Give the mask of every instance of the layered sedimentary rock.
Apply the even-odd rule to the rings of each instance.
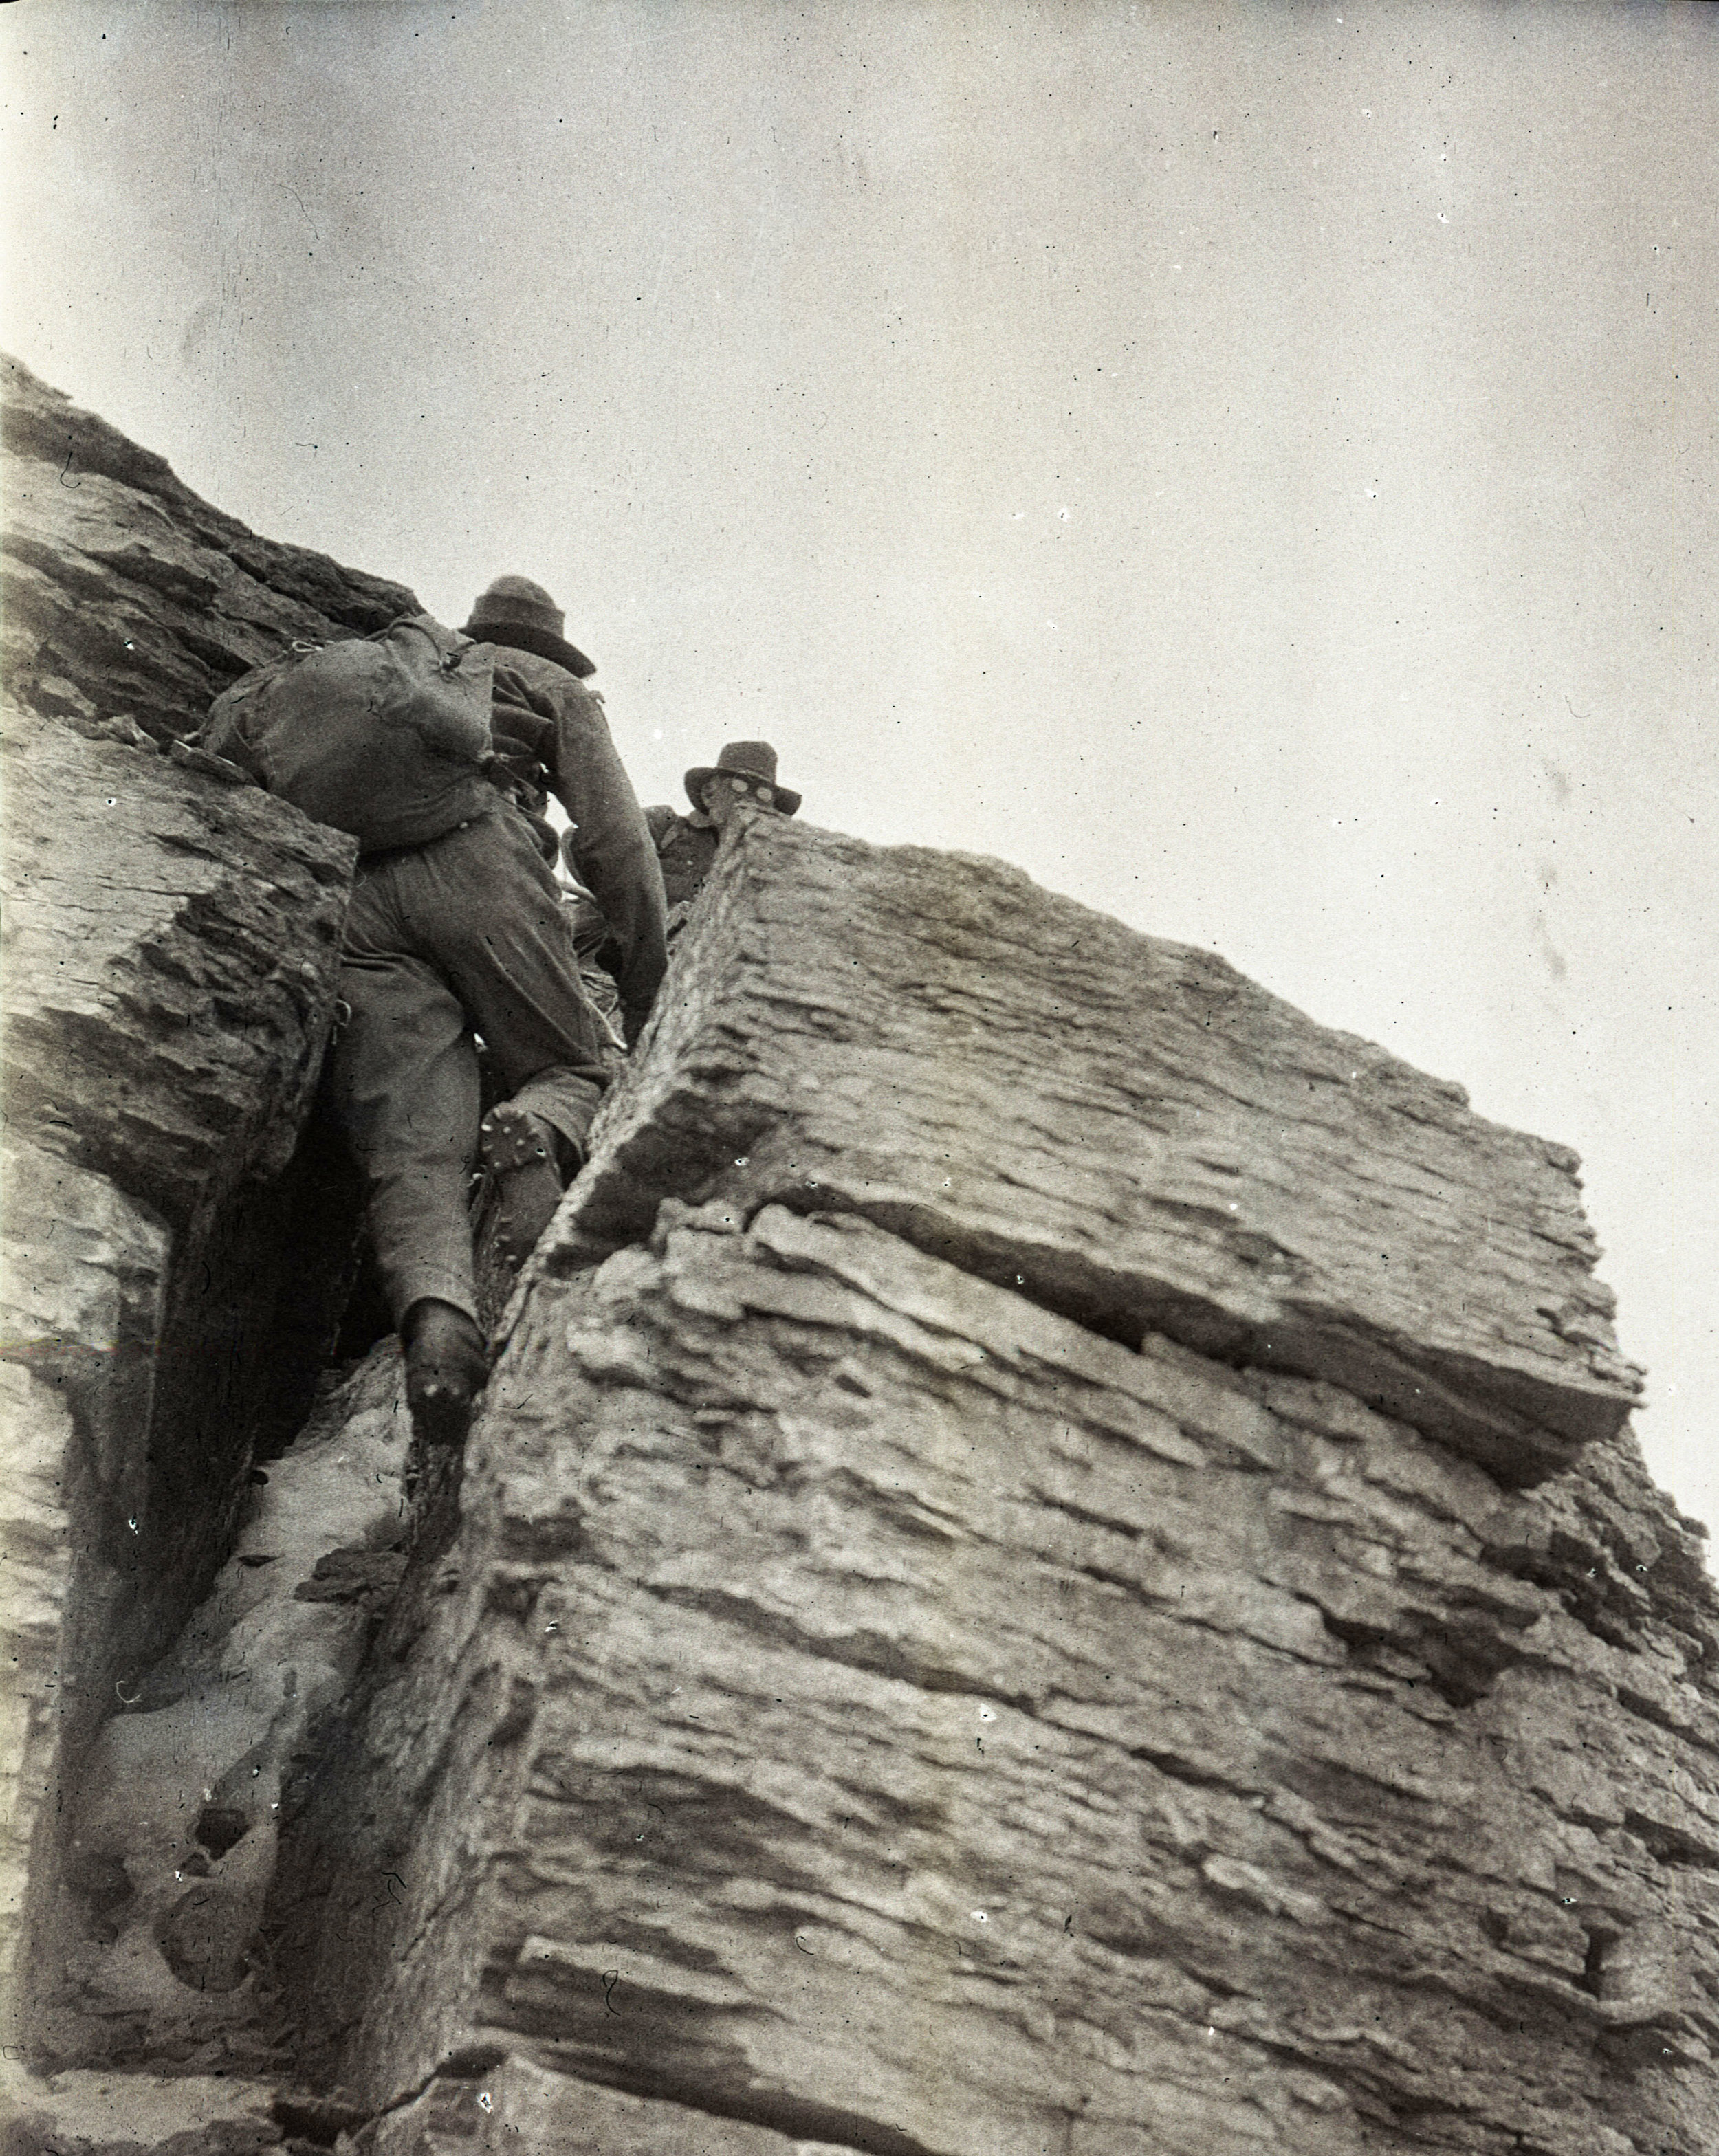
[[[293,1188],[286,1171],[313,1090],[331,1017],[352,845],[259,792],[225,786],[187,764],[176,744],[227,679],[298,636],[346,634],[412,602],[398,588],[344,572],[324,557],[259,541],[183,489],[165,465],[8,361],[1,368],[9,524],[0,553],[6,642],[6,1276],[3,1357],[8,1426],[4,1614],[18,1684],[8,1702],[2,1960],[9,1972],[26,1904],[41,1918],[54,1902],[64,1791],[100,1721],[123,1705],[207,1589],[236,1532],[254,1419],[284,1373],[270,1348]]]
[[[1316,1027],[1209,953],[1142,937],[998,864],[914,849],[889,852],[788,824],[747,846],[703,908],[646,1071],[605,1125],[569,1244],[546,1261],[562,1271],[640,1232],[661,1194],[721,1194],[740,1206],[839,1204],[1121,1340],[1164,1329],[1216,1355],[1323,1375],[1518,1478],[1562,1466],[1586,1439],[1616,1430],[1639,1389],[1639,1374],[1619,1357],[1568,1149],[1480,1122],[1459,1087],[1428,1078],[1357,1039]]]
[[[11,694],[28,708],[94,728],[119,729],[133,719],[158,741],[191,732],[221,689],[295,639],[370,633],[417,604],[405,588],[341,567],[323,554],[265,540],[192,493],[164,461],[38,379],[18,361],[0,354],[0,441],[6,458],[8,525],[0,542],[0,658]]]
[[[990,864],[896,852],[758,819],[729,842],[643,1050],[596,1129],[593,1158],[533,1264],[467,1460],[458,1536],[414,1570],[319,1788],[286,1831],[276,1938],[289,1983],[323,2015],[321,2066],[377,2111],[377,2156],[480,2148],[788,2154],[809,2143],[909,2156],[1225,2156],[1260,2148],[1697,2154],[1719,2138],[1719,1735],[1709,1662],[1719,1635],[1697,1533],[1650,1487],[1622,1417],[1638,1380],[1615,1354],[1568,1153],[1473,1118],[1455,1093],[1315,1026],[1203,956],[1131,936]]]
[[[251,535],[189,495],[162,465],[10,365],[3,385],[15,521],[3,548],[13,739],[7,1394],[8,1616],[16,1667],[4,1900],[44,1917],[28,1971],[36,2064],[8,2152],[361,2148],[367,2154],[1095,2156],[1454,2149],[1478,2156],[1697,2156],[1719,2144],[1719,1735],[1711,1671],[1719,1617],[1696,1531],[1648,1482],[1626,1420],[1640,1379],[1618,1353],[1569,1153],[1473,1117],[1460,1091],[1311,1024],[1205,954],[1137,937],[992,864],[744,819],[726,849],[582,1174],[521,1284],[469,1455],[408,1469],[392,1348],[334,1389],[265,1485],[247,1479],[250,1433],[286,1376],[280,1305],[300,1126],[327,1022],[348,861],[344,841],[187,764],[179,738],[228,679],[287,642],[380,627],[411,594]]]

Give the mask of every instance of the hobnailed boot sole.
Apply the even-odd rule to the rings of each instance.
[[[564,1188],[556,1158],[556,1133],[536,1116],[510,1102],[491,1110],[480,1127],[481,1163],[494,1181],[498,1199],[497,1250],[505,1264],[516,1272],[532,1251],[560,1204]]]

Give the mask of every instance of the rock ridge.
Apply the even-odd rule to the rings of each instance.
[[[1619,1353],[1569,1149],[1481,1122],[1459,1087],[1427,1078],[1362,1041],[1315,1026],[1208,953],[1137,936],[998,864],[912,849],[882,850],[776,819],[749,819],[653,1026],[660,1045],[616,1089],[572,1206],[539,1264],[566,1274],[638,1235],[663,1197],[851,1209],[1116,1338],[1162,1330],[1223,1359],[1291,1368],[1343,1383],[1519,1480],[1533,1480],[1623,1422],[1642,1378]]]

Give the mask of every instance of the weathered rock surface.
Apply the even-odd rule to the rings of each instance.
[[[381,2112],[376,2156],[470,2147],[783,2151],[808,2142],[910,2156],[1239,2156],[1239,2151],[1460,2150],[1481,2156],[1693,2156],[1719,2143],[1719,1723],[1711,1674],[1719,1614],[1695,1530],[1651,1486],[1614,1413],[1629,1382],[1534,1316],[1552,1291],[1598,1311],[1567,1156],[1483,1124],[1397,1065],[1331,1094],[1319,1142],[1422,1295],[1379,1289],[1341,1246],[1342,1193],[1260,1167],[1260,1125],[1232,1104],[1224,1180],[1241,1238],[1186,1208],[1204,1288],[1112,1291],[1159,1276],[1156,1174],[1186,1194],[1209,1172],[1206,1106],[1337,1056],[1302,1019],[1184,952],[1119,955],[1157,998],[1140,1055],[1180,1088],[1147,1147],[1075,1143],[1139,1113],[1144,1080],[1080,1038],[1034,1075],[996,961],[985,1023],[948,1019],[1002,911],[1028,980],[1075,911],[990,866],[897,857],[775,824],[730,848],[639,1063],[603,1111],[592,1162],[539,1252],[468,1456],[459,1537],[408,1578],[350,1733],[285,1841],[282,1966],[326,2018],[323,2064]],[[1285,1368],[1251,1250],[1265,1217],[1313,1309],[1294,1359],[1332,1353],[1339,1378]],[[1403,1368],[1439,1370],[1439,1407],[1418,1427],[1354,1389],[1357,1356],[1385,1336]],[[1521,1402],[1552,1397],[1605,1425],[1578,1451],[1568,1429],[1529,1438]],[[1415,1263],[1472,1234],[1484,1288]],[[834,951],[831,894],[844,891],[849,979],[818,987]],[[927,1170],[934,1100],[945,1103],[940,1174]],[[1491,1176],[1492,1229],[1464,1210]],[[1150,1308],[1191,1337],[1116,1318]],[[952,929],[936,892],[974,894]],[[1571,1463],[1521,1487],[1532,1459]]]
[[[317,1074],[335,988],[354,843],[250,787],[227,786],[130,747],[82,739],[62,724],[13,715],[5,737],[8,822],[5,888],[8,971],[4,1081],[8,1122],[38,1125],[67,1155],[111,1177],[180,1227],[220,1203],[244,1180],[277,1177],[290,1156]]]
[[[0,1774],[0,2043],[16,2050],[31,1974],[24,1964],[26,1925],[51,1902],[59,1871],[60,1779],[95,1729],[132,1651],[128,1621],[140,1592],[136,1527],[147,1514],[148,1456],[138,1437],[150,1428],[154,1388],[154,1344],[164,1313],[170,1240],[161,1223],[99,1177],[10,1134],[0,1159],[0,1200],[7,1221],[0,1292],[5,1358],[0,1363],[8,1471],[0,1481],[0,1655],[8,1671]]]
[[[477,2153],[525,2148],[593,2153],[593,2156],[838,2156],[837,2145],[788,2138],[769,2130],[671,2103],[641,2099],[536,2066],[511,2056],[464,2080],[437,2080],[420,2096],[382,2118],[361,2139],[367,2156],[477,2156]]]
[[[6,1257],[0,1310],[13,1396],[12,1445],[19,1465],[7,1563],[12,1617],[23,1635],[23,1802],[12,1820],[13,1859],[31,1843],[43,1795],[195,1606],[223,1558],[244,1486],[250,1422],[274,1378],[265,1355],[288,1200],[281,1178],[309,1102],[330,1020],[351,860],[349,843],[253,790],[225,788],[134,748],[84,739],[58,722],[13,713],[6,722]],[[21,1882],[14,1871],[7,1892],[15,1916]]]
[[[0,429],[8,477],[8,526],[0,544],[0,658],[11,694],[28,708],[90,726],[131,717],[157,741],[190,732],[222,689],[296,639],[375,631],[418,604],[406,588],[340,567],[322,554],[264,540],[193,495],[162,460],[39,380],[18,361],[0,355]]]
[[[300,550],[269,546],[197,500],[162,463],[8,362],[0,365],[9,524],[0,552],[9,710],[5,713],[6,1212],[3,1357],[13,1472],[7,1488],[4,1614],[19,1686],[9,1702],[13,1799],[0,1843],[0,1969],[9,2018],[20,1928],[55,1907],[61,1795],[97,1728],[169,1643],[223,1562],[240,1512],[253,1426],[284,1373],[271,1345],[295,1190],[287,1168],[312,1094],[331,1017],[352,853],[351,842],[253,790],[226,787],[184,764],[177,742],[232,675],[292,640],[367,629],[412,603],[410,594]]]
[[[269,2084],[209,2076],[156,2076],[74,2070],[38,2081],[0,2079],[0,2096],[12,2095],[13,2115],[0,2146],[8,2156],[256,2156],[256,2152],[280,2149],[287,2137],[272,2114],[275,2091]]]
[[[1639,1389],[1639,1373],[1619,1356],[1568,1150],[1473,1116],[1459,1087],[1429,1079],[1354,1038],[1317,1027],[1208,953],[1140,937],[993,862],[909,849],[885,850],[770,818],[750,821],[707,890],[654,1023],[654,1045],[611,1109],[566,1233],[543,1260],[551,1273],[574,1269],[642,1231],[661,1197],[854,1209],[957,1262],[1125,1341],[1161,1329],[1218,1356],[1326,1377],[1519,1480],[1564,1465],[1583,1440],[1616,1430]]]
[[[0,1387],[15,1418],[4,1646],[21,1674],[1,1892],[15,1933],[29,1874],[36,2063],[104,2058],[134,2073],[0,2077],[25,2113],[11,2156],[92,2149],[641,2156],[1188,2156],[1435,2150],[1481,2156],[1701,2156],[1719,2144],[1719,1609],[1695,1529],[1650,1485],[1624,1419],[1640,1380],[1617,1353],[1568,1153],[1474,1118],[1460,1092],[1310,1023],[1205,954],[1133,936],[1000,866],[751,820],[725,846],[644,1045],[598,1125],[594,1155],[528,1271],[470,1455],[407,1476],[396,1363],[382,1350],[256,1486],[247,1436],[272,1370],[298,1130],[327,1020],[347,860],[334,835],[173,760],[213,693],[284,642],[380,626],[411,594],[242,531],[133,446],[12,367],[3,398],[19,512],[3,557],[23,766],[13,787],[12,1259]]]

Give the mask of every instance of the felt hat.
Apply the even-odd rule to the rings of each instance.
[[[495,579],[478,598],[461,633],[476,640],[495,642],[524,649],[558,664],[579,678],[588,676],[596,670],[595,663],[564,639],[565,617],[545,588],[521,576],[505,575]]]
[[[695,808],[702,808],[702,791],[712,778],[727,775],[741,777],[774,788],[776,805],[784,815],[793,816],[801,804],[802,794],[779,786],[777,778],[777,752],[769,742],[752,741],[729,743],[722,748],[716,766],[695,767],[684,774],[686,793]]]

